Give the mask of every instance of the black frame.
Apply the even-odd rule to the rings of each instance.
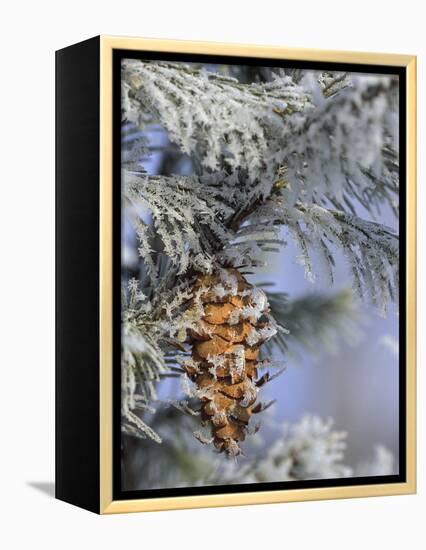
[[[56,307],[55,390],[55,497],[98,513],[100,484],[99,347],[99,144],[100,122],[99,108],[100,94],[100,39],[96,37],[56,52],[56,267],[55,294]]]

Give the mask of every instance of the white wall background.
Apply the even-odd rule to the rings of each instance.
[[[0,217],[1,282],[0,289],[1,332],[0,409],[0,500],[1,512],[0,545],[4,548],[133,548],[232,548],[317,548],[338,549],[423,547],[425,494],[424,479],[425,416],[423,363],[425,359],[424,337],[419,337],[419,495],[411,496],[276,505],[99,517],[52,499],[45,491],[54,476],[54,117],[54,50],[97,34],[106,34],[282,45],[299,47],[411,53],[419,55],[419,206],[425,204],[424,169],[425,126],[424,119],[425,48],[422,3],[412,0],[396,3],[382,0],[277,2],[270,0],[252,3],[247,0],[204,2],[200,0],[165,0],[158,2],[122,0],[115,2],[79,0],[49,1],[2,3],[0,19],[0,75],[1,186]],[[424,280],[426,276],[424,252],[425,221],[419,216],[419,336],[425,332]]]

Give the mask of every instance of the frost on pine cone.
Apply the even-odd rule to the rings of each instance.
[[[189,311],[198,318],[187,339],[192,348],[192,358],[183,365],[189,377],[195,384],[197,397],[201,400],[201,418],[204,423],[211,425],[214,448],[231,456],[236,456],[241,453],[240,442],[244,441],[251,416],[264,408],[261,403],[256,403],[258,388],[270,378],[268,372],[258,380],[258,358],[260,346],[277,332],[275,323],[269,315],[269,307],[265,292],[250,285],[236,268],[222,268],[210,275],[202,275],[197,278],[194,289],[194,297]]]

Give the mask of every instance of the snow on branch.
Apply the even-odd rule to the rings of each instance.
[[[193,155],[207,168],[213,170],[221,169],[246,171],[252,181],[270,189],[276,180],[278,171],[286,166],[287,172],[285,194],[288,203],[299,201],[320,203],[326,198],[338,208],[354,208],[353,203],[359,201],[371,214],[377,214],[384,201],[396,212],[399,174],[398,155],[398,78],[386,75],[351,75],[350,80],[346,73],[322,73],[315,79],[313,71],[304,71],[298,83],[278,69],[274,79],[268,83],[242,84],[234,79],[176,63],[125,60],[122,67],[125,90],[123,97],[123,118],[138,122],[134,113],[154,114],[169,132],[169,136],[185,153]]]
[[[351,78],[350,73],[345,72],[331,71],[324,71],[319,75],[317,80],[322,92],[323,96],[327,98],[332,96],[338,93],[342,90],[348,87],[352,87],[352,82]]]
[[[292,207],[287,207],[282,198],[274,198],[258,208],[250,218],[251,223],[259,223],[266,219],[283,224],[298,247],[300,252],[298,260],[304,268],[306,277],[314,282],[316,273],[314,259],[321,264],[323,272],[328,274],[332,284],[335,261],[333,253],[338,250],[344,254],[353,278],[354,289],[360,297],[367,297],[384,312],[388,302],[397,300],[399,284],[399,237],[389,228],[379,223],[368,221],[342,211],[329,209],[317,205],[297,203]]]
[[[140,481],[142,486],[148,488],[164,485],[166,478],[168,486],[197,486],[322,479],[344,478],[394,475],[398,470],[398,465],[392,452],[381,444],[376,445],[362,461],[351,464],[346,453],[348,436],[346,432],[337,430],[332,419],[324,419],[315,414],[304,414],[297,422],[292,424],[285,422],[276,426],[268,419],[275,434],[275,439],[267,446],[257,433],[258,442],[251,450],[251,454],[238,461],[221,461],[221,455],[215,455],[195,441],[194,435],[205,441],[203,432],[194,433],[194,417],[180,414],[172,409],[158,412],[155,425],[164,435],[163,449],[153,445],[146,445],[138,463],[138,472],[143,471]]]
[[[157,399],[155,385],[160,379],[160,374],[168,371],[163,352],[160,347],[154,324],[144,323],[144,320],[151,320],[152,310],[150,302],[140,289],[138,281],[132,279],[129,283],[127,291],[123,293],[122,332],[121,386],[122,392],[121,404],[122,428],[124,432],[141,438],[148,437],[160,443],[162,438],[140,418],[137,412],[151,410],[151,403]]]
[[[202,185],[196,176],[178,176],[164,177],[148,176],[135,172],[125,172],[124,181],[125,195],[139,213],[144,207],[152,215],[155,232],[161,239],[164,252],[178,268],[177,275],[184,274],[190,266],[201,272],[210,272],[212,258],[217,251],[233,238],[233,234],[224,224],[225,216],[230,216],[234,211],[223,201],[216,197],[216,191]],[[156,276],[151,244],[154,234],[153,230],[144,223],[139,216],[135,223],[140,245],[139,251],[149,268],[149,273],[155,280]]]
[[[399,178],[398,153],[398,79],[390,76],[352,76],[350,86],[317,104],[315,109],[309,111],[303,124],[293,136],[288,146],[279,153],[282,163],[287,166],[287,175],[291,188],[287,193],[287,201],[290,197],[307,202],[321,203],[324,196],[341,208],[352,207],[353,199],[359,200],[369,212],[378,214],[384,199],[394,210],[397,200]]]
[[[273,444],[256,460],[246,465],[238,468],[238,472],[232,465],[229,469],[228,475],[238,476],[234,483],[267,482],[279,480],[284,481],[289,481],[311,479],[324,479],[349,477],[353,475],[353,469],[343,463],[347,436],[346,432],[333,430],[333,420],[324,420],[315,415],[305,414],[298,423],[292,425],[285,423],[281,426],[279,436]]]
[[[350,213],[313,204],[298,202],[292,206],[287,204],[282,194],[275,195],[264,201],[251,197],[248,186],[246,197],[241,190],[238,178],[223,175],[154,177],[134,172],[125,172],[125,195],[137,209],[143,207],[148,208],[153,217],[154,229],[162,240],[164,252],[177,268],[177,275],[183,274],[191,268],[199,272],[210,272],[214,265],[228,265],[236,267],[261,265],[264,252],[276,250],[285,243],[279,236],[279,227],[283,226],[299,248],[299,260],[309,280],[314,281],[318,271],[328,276],[331,285],[334,280],[335,252],[339,251],[344,255],[353,278],[354,288],[360,297],[366,297],[384,312],[388,302],[397,300],[398,289],[399,243],[398,236],[389,228],[378,223],[364,220]],[[155,260],[151,245],[154,234],[153,230],[139,218],[134,222],[140,245],[139,251],[153,280],[156,276]]]
[[[246,169],[253,179],[262,175],[265,170],[269,170],[272,177],[276,164],[273,160],[274,153],[270,147],[278,137],[283,142],[290,130],[286,121],[292,119],[292,127],[299,128],[303,121],[298,114],[309,105],[309,95],[288,76],[276,76],[273,81],[261,84],[240,84],[236,79],[201,70],[193,69],[180,63],[174,63],[125,60],[122,65],[124,86],[123,93],[123,120],[139,122],[139,113],[153,113],[168,130],[170,139],[181,147],[182,152],[197,155],[205,167],[215,170],[222,168],[222,160],[230,168]]]
[[[377,475],[390,475],[395,473],[395,461],[391,452],[380,444],[375,448],[373,457],[354,467],[348,465],[344,462],[347,443],[347,432],[334,430],[333,419],[324,420],[317,415],[305,414],[296,424],[283,423],[280,427],[280,433],[276,440],[257,460],[253,460],[247,464],[237,466],[230,464],[225,478],[231,483],[252,483],[261,482],[340,478]]]
[[[264,200],[259,194],[259,187],[251,184],[239,172],[229,175],[223,172],[198,176],[148,176],[144,173],[124,171],[124,196],[132,205],[135,212],[133,223],[139,242],[139,254],[144,260],[149,277],[155,282],[157,278],[155,259],[157,253],[153,248],[153,243],[156,237],[160,237],[162,245],[162,252],[170,258],[177,271],[177,275],[183,275],[191,270],[207,273],[215,266],[225,265],[237,267],[260,265],[262,253],[277,248],[282,244],[273,220],[241,227],[249,216]],[[153,228],[144,219],[144,212],[152,216]]]
[[[160,443],[162,438],[144,422],[135,412],[139,411],[152,410],[150,403],[156,399],[155,383],[160,380],[160,373],[167,371],[162,351],[155,340],[141,330],[125,324],[123,330],[123,343],[121,367],[122,371],[122,379],[121,386],[122,390],[121,409],[123,420],[122,424],[124,431],[143,438],[148,437]]]

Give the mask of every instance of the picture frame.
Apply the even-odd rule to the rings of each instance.
[[[282,47],[99,36],[56,52],[56,498],[101,514],[358,497],[414,493],[416,486],[416,388],[415,368],[416,302],[416,57],[409,55],[294,49]],[[259,67],[288,67],[301,70],[334,71],[397,76],[399,97],[399,206],[399,241],[400,291],[398,397],[399,418],[398,431],[399,459],[398,472],[389,476],[378,475],[237,484],[195,485],[122,490],[122,454],[120,418],[121,387],[121,305],[122,212],[121,187],[122,156],[121,121],[121,68],[123,59]],[[218,442],[220,450],[225,450],[225,439]],[[281,116],[280,107],[275,107],[277,116]]]

